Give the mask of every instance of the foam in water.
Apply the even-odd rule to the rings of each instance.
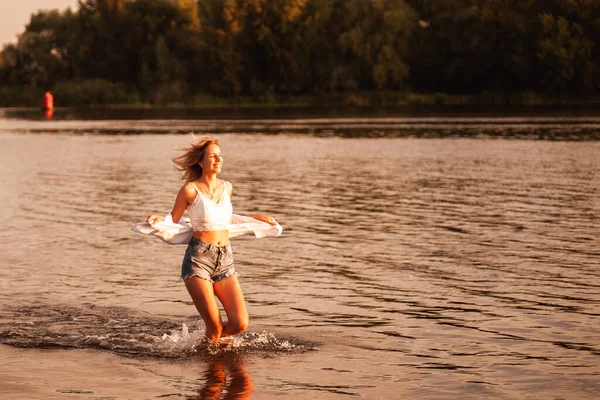
[[[219,342],[209,342],[204,336],[205,331],[201,329],[191,333],[184,322],[180,331],[172,331],[171,334],[163,334],[160,344],[165,352],[174,353],[199,352],[204,350],[213,355],[225,352],[238,352],[252,350],[286,352],[308,350],[304,345],[298,344],[292,344],[289,340],[279,339],[272,333],[265,331],[259,333],[253,332],[249,332],[234,336],[222,338]]]
[[[174,331],[170,334],[163,334],[159,345],[163,346],[165,351],[175,353],[189,351],[193,351],[195,347],[204,337],[204,330],[198,330],[190,334],[187,326],[184,322],[181,331]]]

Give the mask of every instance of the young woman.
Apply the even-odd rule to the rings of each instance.
[[[194,232],[186,250],[182,265],[181,276],[192,299],[206,326],[206,337],[211,341],[217,341],[222,337],[241,333],[247,329],[249,319],[243,294],[235,271],[228,230],[232,214],[232,183],[216,178],[223,165],[223,158],[218,141],[211,138],[203,138],[194,142],[186,149],[184,154],[173,159],[186,182],[178,192],[173,208],[169,216],[174,221],[180,221],[186,208]],[[275,220],[271,217],[263,215],[252,215],[255,219],[275,225]],[[152,225],[166,219],[159,215],[149,215],[146,221]],[[216,299],[220,300],[227,316],[227,322],[223,324]]]

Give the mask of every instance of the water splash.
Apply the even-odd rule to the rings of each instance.
[[[221,338],[218,342],[210,342],[204,336],[205,331],[201,329],[191,333],[186,324],[182,324],[181,330],[172,331],[171,334],[163,334],[160,345],[164,349],[169,353],[205,352],[211,355],[215,355],[229,352],[236,353],[241,353],[251,351],[280,352],[296,352],[316,349],[315,345],[307,343],[293,342],[289,339],[278,339],[275,334],[266,331],[260,332],[247,332],[234,336]]]
[[[249,332],[223,339],[216,343],[210,342],[205,338],[205,332],[200,321],[192,321],[187,324],[170,318],[153,316],[145,313],[140,313],[126,308],[90,306],[86,307],[75,307],[60,305],[35,305],[2,310],[3,317],[0,321],[0,342],[18,347],[47,348],[90,348],[107,350],[123,355],[135,357],[149,357],[183,358],[195,355],[213,355],[227,353],[242,353],[255,352],[268,353],[301,352],[315,349],[315,345],[295,339],[279,339],[274,334],[265,331],[261,333]]]
[[[171,334],[163,333],[161,340],[158,344],[159,347],[163,348],[165,352],[172,354],[181,354],[194,351],[198,343],[202,341],[204,337],[204,330],[198,330],[190,334],[187,326],[184,322],[181,331],[172,331]]]

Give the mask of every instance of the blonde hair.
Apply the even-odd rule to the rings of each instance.
[[[202,176],[202,167],[198,164],[203,160],[206,148],[211,144],[219,145],[219,141],[211,137],[202,137],[198,139],[194,137],[187,148],[181,149],[185,152],[181,156],[175,157],[171,160],[175,163],[177,170],[181,172],[181,178],[187,182],[194,181]]]

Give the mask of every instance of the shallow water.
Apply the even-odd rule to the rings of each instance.
[[[230,398],[423,398],[555,398],[590,399],[600,397],[600,266],[599,227],[600,119],[592,116],[396,116],[252,118],[245,116],[194,119],[191,115],[136,119],[72,114],[58,110],[50,122],[32,110],[0,111],[0,208],[2,255],[0,262],[0,356],[7,361],[0,369],[0,394],[21,398],[63,398],[68,395],[90,398],[209,398],[219,393]],[[285,229],[281,238],[233,240],[236,263],[251,315],[250,331],[213,349],[199,343],[204,329],[178,276],[183,249],[131,232],[130,227],[151,212],[168,212],[180,183],[169,159],[188,141],[188,131],[216,134],[226,158],[222,177],[234,182],[234,210],[242,214],[258,212],[273,214]]]

